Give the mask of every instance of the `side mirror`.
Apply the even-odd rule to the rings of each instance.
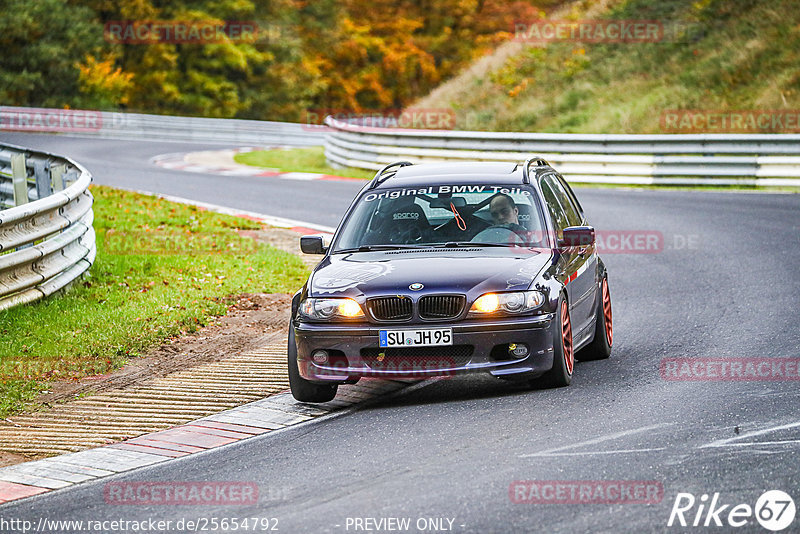
[[[327,250],[323,240],[323,236],[319,235],[308,235],[300,237],[300,247],[302,252],[306,254],[324,254]]]
[[[595,242],[596,237],[594,228],[590,226],[574,226],[563,229],[563,235],[558,244],[559,248],[578,247],[583,247],[593,245]]]

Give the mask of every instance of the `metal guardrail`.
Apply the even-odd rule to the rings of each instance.
[[[590,183],[678,185],[727,185],[800,186],[800,134],[715,134],[621,135],[520,133],[398,129],[366,127],[344,122],[328,117],[325,124],[331,127],[325,138],[325,153],[329,164],[376,170],[393,161],[408,160],[413,162],[466,160],[489,161],[522,161],[535,154],[549,161],[571,182]]]
[[[77,136],[124,140],[148,140],[260,146],[267,145],[318,146],[323,144],[326,128],[321,126],[267,121],[168,116],[128,113],[13,107],[0,107],[0,131],[12,131],[62,133]]]
[[[92,208],[93,198],[88,188],[92,178],[87,170],[67,158],[0,143],[0,201],[5,209],[0,210],[0,310],[35,301],[64,288],[88,270],[95,258],[96,248]]]

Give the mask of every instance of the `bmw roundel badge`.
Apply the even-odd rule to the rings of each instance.
[[[424,285],[421,283],[412,283],[409,287],[410,290],[414,291],[418,291],[422,289],[423,289]]]

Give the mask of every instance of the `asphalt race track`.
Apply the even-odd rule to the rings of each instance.
[[[698,501],[684,516],[693,523],[703,494],[706,509],[717,492],[723,527],[716,527],[705,511],[698,517],[701,527],[689,531],[766,532],[753,517],[740,529],[728,525],[728,512],[739,503],[753,507],[766,490],[780,490],[800,499],[800,391],[797,380],[667,380],[660,367],[665,358],[800,358],[800,281],[800,195],[607,189],[577,190],[591,223],[600,231],[658,231],[663,237],[659,249],[602,254],[609,269],[614,313],[614,351],[610,360],[577,364],[572,386],[556,390],[530,390],[483,376],[438,380],[396,397],[384,399],[345,416],[319,420],[207,452],[5,505],[1,515],[38,522],[40,518],[82,520],[168,520],[247,517],[276,518],[279,532],[302,533],[371,531],[382,518],[410,518],[409,531],[498,532],[683,532],[688,529],[667,525],[678,493],[692,493]],[[359,182],[301,182],[268,178],[214,176],[166,170],[147,163],[156,154],[215,148],[188,144],[114,141],[3,133],[0,140],[71,156],[90,169],[98,184],[163,193],[334,227],[357,189]],[[110,481],[239,481],[259,484],[260,503],[241,506],[124,506],[105,504],[103,487]],[[514,481],[652,481],[663,487],[663,498],[651,504],[589,504],[559,499],[554,505],[512,501]],[[782,532],[800,532],[799,518]]]
[[[224,149],[225,145],[207,145],[188,143],[124,141],[93,138],[75,138],[62,136],[0,133],[0,141],[68,156],[87,167],[94,177],[94,183],[128,189],[157,192],[259,213],[311,222],[335,227],[357,191],[364,184],[356,180],[340,181],[316,181],[311,185],[304,186],[296,181],[247,176],[217,176],[166,169],[147,163],[153,156],[169,153]],[[269,190],[263,188],[269,184]]]

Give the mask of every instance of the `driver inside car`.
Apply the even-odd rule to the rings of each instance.
[[[513,231],[522,237],[527,238],[527,230],[519,222],[519,210],[511,196],[503,193],[499,193],[490,201],[490,212],[492,219],[494,225],[503,227]]]

